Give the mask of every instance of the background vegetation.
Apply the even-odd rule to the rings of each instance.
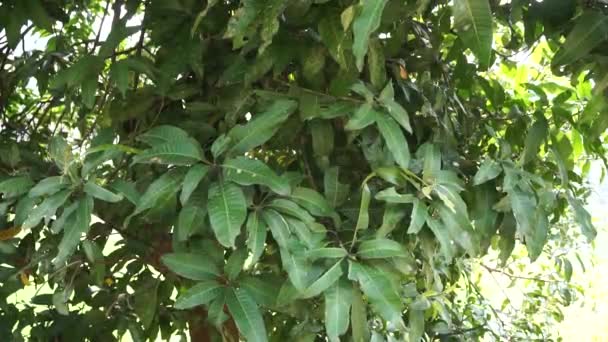
[[[0,3],[0,334],[13,341],[113,341],[128,333],[136,342],[181,336],[194,341],[262,341],[505,340],[558,339],[555,327],[564,319],[564,307],[583,298],[587,279],[572,277],[590,264],[589,248],[597,232],[584,204],[591,190],[586,180],[595,159],[605,166],[608,15],[604,1],[386,0],[369,1],[285,0],[236,1],[152,0],[13,0]],[[503,299],[488,292],[488,276],[495,278]],[[46,44],[29,45],[37,37]]]

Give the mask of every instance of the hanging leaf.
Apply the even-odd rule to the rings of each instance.
[[[176,235],[177,241],[186,241],[199,229],[203,226],[206,214],[206,210],[202,207],[195,205],[187,205],[181,209],[179,214],[175,233]]]
[[[88,181],[84,186],[84,191],[91,196],[106,202],[115,203],[120,202],[123,198],[123,196],[115,194],[112,192],[98,185],[91,181]]]
[[[145,150],[133,157],[133,164],[142,163],[153,163],[177,165],[191,165],[202,160],[202,153],[199,144],[193,139],[188,138],[183,140],[173,141],[152,147],[151,149]]]
[[[190,253],[170,253],[162,256],[161,260],[171,271],[185,278],[196,280],[209,280],[219,276],[220,273],[216,265],[208,258],[203,255]]]
[[[324,292],[325,296],[325,325],[327,336],[331,342],[341,341],[339,337],[347,332],[349,324],[349,312],[351,308],[351,304],[353,299],[353,288],[351,283],[344,279],[342,279],[329,288]]]
[[[281,247],[287,247],[289,242],[290,235],[290,231],[289,224],[284,217],[274,210],[262,210],[261,216],[266,224],[270,229],[273,237],[277,244]]]
[[[247,206],[245,198],[241,188],[231,183],[221,181],[212,184],[209,188],[208,197],[208,212],[212,228],[218,240],[223,246],[235,248],[234,242],[236,238],[240,233],[241,227],[245,221],[247,213]]]
[[[366,342],[370,340],[370,335],[368,327],[367,312],[366,304],[363,300],[363,296],[360,290],[356,286],[353,289],[353,296],[351,314],[351,325],[353,341],[356,342]]]
[[[325,198],[320,194],[314,190],[308,188],[298,187],[293,190],[290,196],[292,200],[300,205],[310,212],[313,216],[331,216],[334,212],[333,210]]]
[[[245,125],[239,125],[233,128],[227,135],[236,143],[229,151],[230,154],[235,155],[242,154],[266,142],[275,134],[279,127],[297,107],[297,102],[290,100],[278,100],[263,113],[258,115],[254,115],[252,120]]]
[[[397,193],[395,187],[391,187],[376,193],[375,199],[389,203],[413,203],[417,198],[412,194],[401,194]]]
[[[93,201],[91,197],[88,196],[79,200],[77,207],[71,215],[67,218],[63,232],[63,236],[58,246],[58,253],[53,262],[56,268],[60,266],[67,261],[81,241],[81,237],[87,233],[90,227],[91,217],[93,206]]]
[[[309,287],[304,290],[302,294],[302,298],[309,298],[317,296],[326,290],[331,286],[338,281],[343,273],[342,267],[342,263],[343,259],[341,259],[329,269],[318,279],[312,283]]]
[[[70,183],[67,177],[59,176],[54,176],[43,179],[30,189],[27,196],[32,197],[49,196],[54,194],[61,190],[66,188]]]
[[[499,164],[494,161],[495,160],[487,159],[482,162],[479,169],[475,175],[473,181],[473,185],[480,185],[491,180],[496,178],[503,171]]]
[[[314,217],[313,217],[304,209],[297,204],[291,201],[284,199],[275,199],[268,204],[268,207],[274,209],[279,212],[293,217],[298,219],[306,223],[310,223],[315,221]]]
[[[395,160],[399,166],[406,168],[408,167],[410,159],[410,154],[407,141],[400,128],[393,119],[382,116],[377,116],[376,121],[379,130],[384,139],[388,148],[391,152]]]
[[[382,105],[386,110],[391,117],[403,128],[408,132],[413,133],[412,129],[407,111],[398,103],[394,99],[394,93],[392,81],[389,81],[384,88],[379,96],[379,100]]]
[[[64,204],[72,193],[70,190],[64,190],[53,195],[47,198],[41,203],[34,208],[29,214],[27,218],[23,223],[21,228],[25,230],[32,228],[38,225],[43,218],[49,218],[54,215],[58,208]]]
[[[290,191],[290,186],[284,179],[276,175],[266,164],[261,161],[245,157],[239,157],[226,161],[222,166],[225,170],[224,174],[226,180],[232,181],[241,185],[247,185],[258,184],[266,186],[276,193],[282,195],[288,195]]]
[[[256,303],[248,293],[248,292],[242,289],[231,289],[226,292],[226,304],[230,313],[236,324],[239,331],[248,342],[258,342],[267,341],[267,335],[263,318]]]
[[[600,11],[592,10],[588,10],[577,18],[575,25],[566,38],[565,42],[552,59],[552,66],[557,66],[570,64],[587,55],[596,47],[608,39],[608,17]]]
[[[304,292],[308,286],[308,279],[310,270],[310,266],[304,255],[296,251],[289,251],[285,248],[281,248],[280,251],[281,260],[283,268],[288,274],[291,284],[300,292]]]
[[[354,113],[344,128],[347,130],[361,130],[366,127],[374,123],[377,117],[383,115],[372,108],[374,107],[370,101],[361,105]]]
[[[329,203],[332,208],[335,208],[343,204],[347,197],[349,193],[349,185],[340,182],[339,177],[340,171],[339,167],[332,167],[326,170],[325,169],[324,180],[324,192],[325,196]]]
[[[366,183],[361,186],[361,199],[359,208],[359,212],[355,229],[357,231],[363,229],[367,229],[369,225],[369,206],[371,194],[368,186]]]
[[[256,264],[264,251],[267,233],[267,227],[265,223],[261,220],[260,215],[258,211],[254,211],[249,214],[247,221],[246,227],[248,236],[247,239],[247,246],[251,252],[251,264]]]
[[[469,47],[477,57],[480,63],[483,68],[488,68],[490,64],[492,50],[493,32],[493,18],[488,0],[454,0],[452,9],[454,17],[454,27],[467,47]]]
[[[19,177],[14,177],[4,180],[0,182],[0,192],[4,198],[10,198],[19,196],[23,194],[28,193],[33,184],[32,180],[29,177],[21,176]]]
[[[356,59],[357,68],[361,71],[363,68],[364,58],[368,51],[369,40],[372,33],[378,29],[384,8],[387,2],[386,0],[380,0],[376,1],[361,1],[361,6],[360,11],[354,20],[352,30],[354,35],[353,52]]]
[[[344,248],[338,247],[325,247],[321,248],[313,249],[307,252],[306,257],[311,260],[330,258],[343,258],[347,256],[348,252]]]
[[[357,249],[357,255],[364,259],[370,259],[398,257],[402,257],[407,256],[407,253],[402,245],[395,241],[387,239],[381,238],[376,238],[378,239],[369,240],[362,242]]]
[[[548,124],[544,118],[535,122],[530,129],[526,137],[524,149],[522,153],[520,161],[522,165],[524,165],[533,160],[536,156],[541,145],[547,136]]]
[[[201,164],[196,164],[189,169],[185,176],[183,181],[182,188],[180,196],[180,204],[185,205],[192,194],[202,180],[206,175],[208,173],[209,167]]]

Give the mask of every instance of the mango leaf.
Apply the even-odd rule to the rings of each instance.
[[[402,257],[407,256],[407,253],[403,246],[397,242],[389,239],[381,238],[370,240],[364,241],[357,247],[357,255],[364,259],[372,259],[398,257]]]
[[[271,308],[275,307],[277,296],[279,292],[279,286],[274,282],[275,278],[271,277],[267,279],[259,277],[247,276],[243,276],[239,281],[239,286],[250,294],[253,299],[259,304]]]
[[[52,195],[61,190],[67,187],[70,183],[68,178],[63,176],[51,176],[43,179],[30,189],[28,193],[28,197],[34,197],[47,196]]]
[[[278,198],[280,199],[275,199],[268,204],[268,207],[274,209],[279,212],[293,217],[298,219],[306,223],[314,222],[316,220],[308,212],[297,204],[291,201],[284,199]]]
[[[177,165],[190,165],[202,160],[202,154],[200,146],[196,140],[189,138],[181,140],[172,141],[159,145],[154,146],[150,149],[142,151],[141,153],[133,157],[132,164],[143,163],[153,163]]]
[[[230,154],[235,155],[242,154],[266,142],[275,134],[279,127],[297,107],[297,101],[282,99],[275,102],[262,114],[255,114],[251,120],[245,125],[238,125],[231,129],[228,134],[232,141],[236,142],[229,151]]]
[[[84,186],[84,191],[91,196],[106,202],[115,203],[119,202],[123,199],[123,195],[118,195],[98,185],[91,181],[88,181]]]
[[[479,251],[479,237],[475,231],[468,216],[466,209],[466,207],[453,210],[442,204],[437,204],[436,207],[445,227],[451,237],[451,239],[467,251],[471,256],[475,256]]]
[[[557,66],[570,64],[587,55],[596,47],[608,39],[608,17],[600,11],[594,10],[588,10],[576,19],[576,23],[566,38],[565,42],[555,55],[552,61],[552,66]]]
[[[479,169],[475,175],[473,181],[473,185],[480,185],[486,182],[496,178],[502,171],[502,169],[498,163],[491,159],[487,159],[482,162]]]
[[[152,147],[161,146],[167,143],[171,143],[188,140],[189,136],[187,132],[180,128],[174,126],[166,125],[161,125],[153,128],[138,136],[136,139],[149,145]]]
[[[294,250],[296,251],[290,251],[285,248],[280,248],[280,255],[283,268],[288,274],[290,282],[299,292],[303,292],[308,286],[308,279],[310,271],[310,265],[301,251]]]
[[[306,253],[306,257],[311,260],[321,259],[328,258],[343,258],[348,255],[348,251],[341,247],[324,247],[322,248],[312,249]]]
[[[367,61],[368,66],[369,78],[374,88],[378,90],[385,86],[387,79],[386,66],[386,62],[384,54],[384,46],[382,42],[379,38],[370,38],[368,45]]]
[[[370,340],[369,326],[367,318],[367,308],[366,304],[363,300],[363,295],[358,287],[353,287],[353,296],[351,312],[351,328],[352,332],[353,342],[366,342]]]
[[[187,253],[169,253],[163,255],[161,258],[162,262],[173,272],[183,277],[195,280],[209,280],[219,276],[220,273],[216,265],[208,258],[201,254]]]
[[[368,102],[363,104],[355,111],[353,116],[349,119],[348,123],[343,127],[347,130],[361,130],[366,127],[374,123],[377,117],[383,114],[375,110],[372,103]]]
[[[32,180],[28,177],[24,176],[15,177],[9,178],[0,182],[0,194],[2,194],[5,199],[19,196],[23,194],[28,193],[33,184]]]
[[[237,157],[227,161],[223,164],[225,179],[243,185],[248,185],[257,184],[266,186],[276,193],[282,195],[288,195],[290,191],[290,186],[285,180],[277,175],[262,161],[245,157]]]
[[[260,342],[267,341],[267,334],[263,318],[256,303],[246,290],[240,289],[227,290],[226,297],[226,304],[230,313],[236,324],[239,331],[248,342]]]
[[[329,288],[324,292],[325,302],[325,326],[328,339],[332,342],[340,341],[339,337],[347,332],[349,324],[349,313],[353,297],[353,287],[351,283],[344,279],[342,279]]]
[[[371,194],[368,186],[366,183],[361,186],[361,198],[356,226],[355,229],[357,231],[363,229],[367,229],[369,225],[369,206]]]
[[[74,157],[71,148],[64,138],[60,136],[56,136],[51,139],[48,146],[49,154],[52,159],[61,170],[65,172],[70,163],[74,160]]]
[[[391,187],[381,191],[376,194],[375,199],[389,203],[413,203],[417,198],[412,194],[403,194],[397,193],[395,187]]]
[[[469,47],[477,57],[482,67],[487,68],[490,66],[490,62],[492,50],[493,30],[493,18],[488,0],[454,0],[452,9],[454,17],[454,27],[467,47]]]
[[[509,193],[512,210],[517,223],[517,230],[524,237],[529,256],[534,261],[539,255],[546,241],[546,215],[543,220],[542,213],[539,217],[537,213],[536,201],[532,195],[521,191],[517,189],[515,189]]]
[[[219,242],[226,247],[235,247],[234,243],[236,238],[240,233],[241,227],[245,221],[247,213],[247,205],[245,197],[240,187],[228,182],[220,181],[211,184],[208,194],[208,212],[212,228]]]
[[[337,15],[325,15],[319,22],[318,27],[320,36],[323,42],[327,47],[332,58],[339,64],[342,69],[348,69],[348,65],[346,51],[348,51],[352,45],[352,36],[344,31],[341,24],[340,19]]]
[[[407,230],[407,234],[417,234],[422,228],[427,219],[428,215],[428,210],[426,206],[422,200],[416,199],[414,202],[414,206],[412,209],[412,215],[410,219],[410,224]]]
[[[246,225],[247,235],[247,240],[246,242],[247,246],[251,252],[251,264],[256,264],[264,251],[266,238],[267,234],[267,228],[266,224],[262,221],[260,215],[258,211],[254,211],[249,214]]]
[[[206,214],[206,210],[202,207],[195,205],[187,205],[181,209],[179,214],[175,233],[177,241],[187,241],[189,237],[193,235],[197,230],[203,226]]]
[[[131,219],[131,218],[153,207],[158,203],[162,203],[168,198],[174,195],[179,189],[184,175],[183,170],[177,169],[172,169],[159,177],[150,184],[139,200],[133,213],[125,219],[123,226],[127,227]]]
[[[24,230],[32,228],[38,225],[43,218],[49,218],[54,215],[58,208],[64,204],[72,193],[71,190],[64,190],[47,198],[41,203],[34,208],[29,214],[27,218],[23,224],[21,228]]]
[[[406,168],[408,167],[410,159],[410,154],[407,141],[400,128],[394,120],[381,115],[376,118],[377,126],[388,148],[391,152],[395,160],[399,166]]]
[[[301,187],[296,187],[292,192],[290,196],[291,199],[310,212],[313,216],[331,216],[334,212],[333,210],[325,198],[319,193],[312,189]]]
[[[541,145],[547,136],[548,125],[547,121],[543,118],[535,122],[530,129],[526,137],[524,148],[524,150],[522,153],[520,161],[522,165],[524,165],[533,160],[536,156]]]
[[[281,247],[287,247],[289,242],[290,234],[290,230],[288,221],[284,217],[274,210],[270,209],[262,210],[261,216],[263,220],[270,229],[273,237],[277,244]]]
[[[340,279],[343,273],[342,267],[342,263],[343,259],[341,259],[337,262],[329,269],[319,278],[315,281],[307,288],[302,292],[302,298],[309,298],[314,297],[320,294],[326,290]]]
[[[82,235],[86,235],[90,227],[91,217],[93,209],[93,200],[90,196],[86,196],[78,201],[77,207],[71,215],[67,218],[63,232],[63,236],[58,246],[58,253],[53,262],[54,266],[58,267],[65,263],[72,254],[80,242]]]
[[[357,68],[361,71],[363,68],[364,58],[368,51],[369,40],[372,33],[378,29],[383,11],[388,0],[379,0],[377,1],[361,1],[361,6],[360,11],[354,20],[352,30],[354,35],[353,52],[356,59]]]
[[[147,281],[135,288],[135,293],[133,294],[134,300],[133,306],[135,311],[141,322],[144,329],[148,329],[153,321],[158,308],[158,289],[161,281],[156,280]],[[85,246],[86,241],[82,244]]]
[[[385,207],[382,224],[376,233],[376,238],[382,238],[386,236],[394,230],[402,219],[405,217],[407,212],[404,210],[404,206],[396,204],[387,204]]]
[[[394,120],[398,122],[400,126],[406,130],[407,132],[412,133],[412,129],[407,111],[398,103],[394,99],[394,93],[392,81],[389,81],[384,88],[379,96],[379,100],[382,105],[388,113]]]
[[[180,196],[180,203],[184,206],[194,191],[202,180],[206,175],[208,173],[209,167],[201,164],[196,164],[189,169],[185,176],[183,181],[182,188]]]
[[[332,208],[335,208],[343,204],[347,197],[349,193],[349,185],[340,182],[339,179],[340,169],[336,166],[325,170],[324,177],[324,192],[325,196],[329,203]]]
[[[410,307],[409,312],[409,317],[408,321],[409,325],[409,341],[420,341],[424,334],[425,318],[425,310],[414,309]]]
[[[228,258],[224,267],[224,272],[229,281],[233,281],[236,279],[243,269],[244,264],[248,256],[248,251],[245,249],[237,249],[232,252]]]
[[[499,238],[498,247],[500,251],[499,255],[499,259],[502,265],[505,265],[515,246],[516,222],[514,216],[510,213],[506,213],[504,216],[500,226],[499,227]]]
[[[574,210],[575,218],[581,229],[582,234],[590,241],[594,239],[597,235],[597,231],[594,226],[592,222],[591,216],[581,203],[580,200],[573,197],[569,191],[567,194],[567,198],[570,205]]]
[[[402,305],[400,296],[394,283],[379,269],[375,269],[357,262],[350,261],[350,265],[348,278],[354,281],[358,281],[361,288],[368,298],[373,308],[381,317],[390,322],[403,326],[401,315]]]

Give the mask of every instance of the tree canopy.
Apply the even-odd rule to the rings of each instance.
[[[193,341],[310,341],[455,340],[545,338],[552,327],[524,320],[504,323],[498,310],[482,300],[471,272],[472,262],[493,254],[498,264],[487,269],[505,273],[514,248],[524,245],[529,262],[579,238],[591,241],[597,233],[583,204],[589,191],[584,181],[592,159],[606,160],[608,61],[608,5],[602,0],[359,0],[1,0],[0,13],[0,335],[12,341],[115,341],[128,331],[136,342],[181,335]],[[559,293],[561,304],[571,301],[571,290],[562,286],[533,290],[527,309],[532,316],[545,299]],[[568,281],[572,273],[571,261],[557,257],[561,276]],[[14,297],[31,287],[48,289],[25,299]],[[572,231],[570,217],[581,230]]]

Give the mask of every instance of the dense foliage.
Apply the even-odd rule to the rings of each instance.
[[[197,341],[370,340],[454,340],[543,338],[551,327],[512,313],[513,324],[505,324],[498,310],[481,301],[471,267],[483,255],[494,254],[501,263],[484,268],[503,273],[515,246],[524,246],[531,261],[577,238],[566,223],[570,212],[585,238],[592,241],[596,232],[583,206],[588,158],[605,158],[608,16],[603,1],[535,0],[222,0],[1,0],[0,5],[0,331],[3,340],[68,341],[113,341],[128,331],[135,341],[181,334]],[[564,304],[572,299],[567,286],[541,283],[522,312],[532,318],[547,298],[560,295]],[[572,274],[572,263],[556,251],[560,272],[567,281]],[[14,297],[35,285],[48,289],[25,299]]]

